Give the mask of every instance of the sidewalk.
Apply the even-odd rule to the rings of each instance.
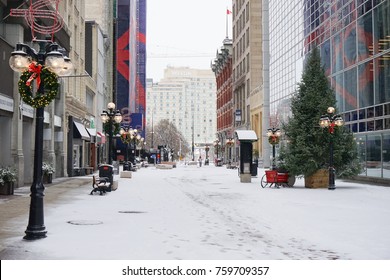
[[[27,228],[29,215],[30,199],[30,186],[26,186],[19,188],[15,188],[14,195],[0,195],[0,248],[0,252],[5,248],[5,244],[2,243],[7,239],[16,235],[20,236],[24,236],[24,233],[19,232],[15,233],[12,221],[21,218],[25,218],[25,225],[24,230]],[[92,180],[92,175],[89,176],[77,177],[63,177],[56,179],[54,179],[52,184],[45,184],[45,190],[44,207],[53,205],[59,200],[63,201],[66,199],[73,199],[68,196],[68,190],[91,184]]]
[[[0,260],[85,260],[100,259],[111,260],[198,259],[216,260],[241,259],[299,260],[317,259],[321,260],[340,259],[389,259],[390,237],[390,224],[385,223],[390,209],[390,188],[336,180],[336,190],[304,188],[303,179],[298,178],[293,188],[261,188],[260,180],[266,169],[258,168],[258,177],[252,177],[251,183],[241,183],[236,170],[212,166],[179,166],[175,169],[165,170],[149,167],[138,170],[130,179],[115,175],[113,180],[118,180],[119,190],[103,195],[90,195],[92,178],[88,176],[84,177],[61,178],[46,186],[44,222],[48,232],[47,237],[33,242],[22,240],[27,227],[30,201],[29,187],[19,188],[12,197],[0,197]]]

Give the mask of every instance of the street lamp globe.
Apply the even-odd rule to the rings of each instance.
[[[109,104],[108,102],[107,108],[110,110],[114,110],[115,108],[115,103],[111,102]]]
[[[122,120],[122,115],[118,112],[117,112],[114,117],[114,121],[117,123],[120,123]]]
[[[20,72],[21,73],[28,70],[29,65],[31,64],[32,60],[31,56],[28,56],[27,53],[22,50],[17,49],[16,51],[12,52],[12,53],[9,60],[9,64],[12,70],[16,72]]]
[[[330,124],[330,118],[327,116],[323,116],[320,118],[319,125],[323,128],[328,127]]]
[[[109,119],[109,115],[108,117],[107,112],[103,111],[103,113],[101,113],[101,119],[103,123],[106,123]]]
[[[336,117],[334,122],[336,126],[340,126],[339,127],[343,125],[344,124],[344,120],[339,116],[337,117]]]
[[[328,115],[329,114],[333,114],[335,112],[335,108],[333,107],[328,107],[327,110]]]
[[[62,72],[64,67],[65,61],[63,55],[57,50],[53,50],[48,53],[47,53],[45,61],[45,66],[58,75]]]
[[[70,58],[66,56],[64,56],[64,60],[63,67],[59,73],[57,74],[60,76],[68,76],[72,74],[74,67],[72,63],[71,62]]]

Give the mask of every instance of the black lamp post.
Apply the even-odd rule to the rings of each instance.
[[[234,142],[233,138],[228,138],[226,141],[226,145],[229,150],[229,166],[231,163],[231,148],[233,147],[234,143]]]
[[[219,149],[220,143],[219,139],[217,139],[214,141],[214,145],[216,154],[216,162],[215,162],[218,167],[219,163]]]
[[[34,40],[38,42],[40,47],[38,52],[26,44],[18,43],[14,52],[12,52],[9,62],[10,67],[17,72],[31,71],[31,76],[29,80],[37,79],[41,80],[37,90],[36,96],[45,96],[45,86],[50,86],[45,84],[45,79],[40,78],[41,73],[41,69],[46,68],[58,75],[65,76],[70,74],[73,70],[73,66],[69,58],[64,56],[59,50],[59,46],[57,44],[47,40]],[[44,223],[44,186],[42,181],[43,145],[44,115],[44,107],[50,102],[44,103],[37,102],[34,107],[36,116],[35,141],[33,176],[33,182],[30,189],[31,193],[30,195],[31,199],[28,225],[23,239],[30,240],[45,238],[47,232]],[[39,71],[32,70],[35,66]]]
[[[209,145],[206,144],[205,149],[205,154],[206,152],[205,158],[206,156],[205,161],[205,165],[208,165],[209,163],[209,158],[208,153],[210,149]]]
[[[104,110],[101,114],[101,119],[104,124],[108,123],[107,124],[108,131],[106,131],[105,132],[109,134],[109,147],[108,164],[112,164],[112,148],[113,132],[115,128],[113,123],[119,124],[122,120],[122,116],[119,111],[120,110],[115,110],[115,105],[113,102],[109,102],[111,103],[108,103],[107,108],[109,110]]]
[[[328,128],[329,134],[330,132],[329,149],[329,184],[328,189],[330,190],[334,190],[335,188],[335,170],[333,160],[333,138],[334,130],[335,126],[339,127],[343,125],[344,122],[340,115],[335,114],[335,108],[333,107],[328,107],[327,112],[328,113],[322,116],[321,117],[319,123],[322,128]]]
[[[122,127],[120,130],[121,139],[122,141],[125,145],[125,160],[123,166],[123,170],[125,171],[129,171],[130,169],[130,168],[128,160],[128,146],[131,141],[131,128],[129,127]]]
[[[275,170],[276,168],[276,163],[275,148],[275,144],[276,146],[279,142],[279,139],[281,135],[281,133],[280,129],[276,128],[271,128],[267,130],[267,135],[269,142],[272,146],[273,150],[272,151],[273,155],[272,162],[272,170]]]

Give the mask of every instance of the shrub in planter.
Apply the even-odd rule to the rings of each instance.
[[[43,179],[44,183],[52,183],[52,178],[55,171],[54,167],[49,163],[45,162],[43,162],[42,169],[43,175]]]
[[[16,169],[9,167],[1,167],[0,170],[0,194],[10,195],[13,194],[14,190],[14,182],[16,182],[17,176],[17,174]]]

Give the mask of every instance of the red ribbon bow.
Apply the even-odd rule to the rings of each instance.
[[[26,85],[29,86],[30,86],[31,82],[35,79],[36,79],[38,89],[39,87],[41,82],[41,78],[40,76],[42,68],[42,65],[35,63],[30,63],[28,71],[31,72],[32,72],[32,74],[26,82]]]

